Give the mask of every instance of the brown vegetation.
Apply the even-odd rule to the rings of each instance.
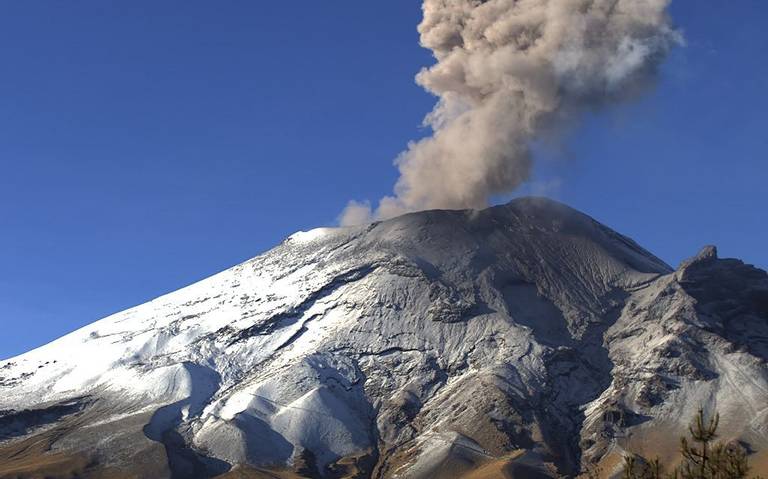
[[[51,447],[60,435],[62,431],[54,430],[13,443],[0,448],[0,479],[48,479],[52,478],[61,479],[77,478],[100,479],[132,479],[134,478],[113,470],[107,470],[94,461],[83,454],[69,454],[50,451]]]

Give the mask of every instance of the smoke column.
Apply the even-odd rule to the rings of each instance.
[[[585,108],[603,107],[632,98],[652,84],[658,66],[672,46],[683,41],[671,24],[666,10],[671,0],[423,0],[423,20],[418,28],[421,45],[433,52],[436,63],[417,74],[417,83],[436,96],[439,101],[424,121],[432,130],[431,136],[411,144],[395,161],[400,173],[393,195],[382,198],[374,211],[368,203],[350,202],[340,217],[341,224],[358,224],[411,211],[435,208],[455,209],[485,207],[490,195],[511,192],[529,178],[532,166],[530,143],[551,129],[577,121]]]

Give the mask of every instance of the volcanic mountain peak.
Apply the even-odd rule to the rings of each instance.
[[[541,198],[524,198],[481,211],[426,211],[360,227],[319,229],[295,234],[269,252],[188,287],[104,319],[27,354],[0,363],[0,465],[0,476],[53,457],[84,478],[105,473],[142,477],[212,477],[218,474],[296,474],[305,477],[455,477],[486,467],[573,475],[592,461],[610,464],[627,447],[642,449],[644,438],[675,437],[698,406],[716,406],[733,419],[728,433],[761,449],[768,445],[767,387],[768,283],[765,273],[735,260],[720,260],[711,248],[676,271],[632,241],[565,205]],[[42,452],[28,445],[48,443]]]

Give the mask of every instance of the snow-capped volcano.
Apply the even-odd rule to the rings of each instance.
[[[319,229],[295,234],[271,251],[186,288],[106,318],[27,354],[0,362],[0,477],[360,477],[395,478],[498,477],[517,471],[547,475],[574,475],[591,463],[612,468],[625,449],[654,454],[674,454],[678,437],[698,407],[718,408],[728,428],[722,433],[761,451],[768,449],[768,284],[767,273],[736,260],[721,260],[710,247],[675,271],[637,244],[582,214],[551,200],[526,198],[481,211],[426,211],[360,227]]]

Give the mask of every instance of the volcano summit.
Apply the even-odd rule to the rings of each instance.
[[[597,463],[609,474],[627,449],[668,458],[676,453],[677,439],[699,407],[719,409],[725,426],[720,436],[740,441],[755,452],[768,449],[768,274],[734,259],[719,259],[711,246],[675,270],[630,240],[567,206],[541,198],[525,198],[480,211],[425,211],[359,227],[327,228],[294,234],[271,251],[183,289],[106,318],[29,353],[0,362],[0,477],[170,478],[249,477],[465,478],[574,476]],[[755,453],[753,465],[767,458]]]

